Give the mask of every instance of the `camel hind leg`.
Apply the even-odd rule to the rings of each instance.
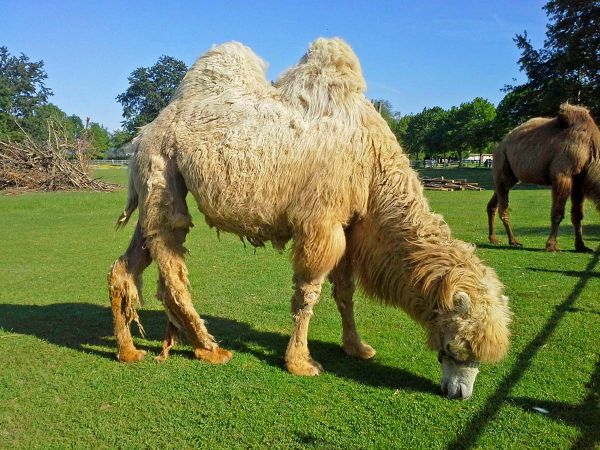
[[[498,208],[498,198],[495,192],[487,205],[488,225],[488,238],[490,243],[495,244],[500,244],[500,240],[497,237],[495,233],[495,219]]]
[[[294,327],[286,352],[285,358],[287,370],[295,375],[311,376],[318,375],[323,369],[321,365],[311,357],[308,347],[308,329],[310,320],[313,314],[313,307],[318,303],[322,284],[326,276],[336,265],[344,253],[345,247],[345,237],[341,224],[337,223],[331,226],[319,225],[310,228],[310,233],[296,237],[294,245],[294,279],[295,291],[291,301]]]
[[[347,252],[331,273],[330,278],[333,284],[333,295],[342,320],[342,346],[346,354],[362,359],[369,359],[375,356],[375,350],[369,345],[362,341],[356,327],[354,316],[354,307],[353,296],[356,286],[351,261]]]
[[[145,351],[136,349],[134,345],[130,330],[130,325],[132,321],[137,323],[142,330],[136,310],[141,296],[142,271],[151,263],[151,258],[142,235],[140,224],[138,223],[131,241],[126,253],[114,262],[108,275],[109,293],[112,307],[114,330],[118,349],[117,358],[122,362],[133,362],[141,360],[146,355]]]
[[[515,237],[510,222],[510,217],[508,208],[509,198],[509,191],[518,181],[511,168],[505,151],[494,151],[493,174],[495,191],[487,206],[489,239],[491,243],[496,244],[500,243],[494,232],[494,224],[496,213],[497,212],[503,223],[509,242],[509,246],[522,246]]]
[[[508,208],[509,202],[509,190],[514,184],[509,186],[503,184],[496,187],[496,192],[498,204],[498,212],[501,219],[505,228],[509,243],[509,245],[514,247],[518,247],[523,246],[516,238],[513,232],[510,221],[510,216]]]
[[[151,172],[151,188],[148,193],[141,216],[147,227],[147,244],[152,258],[158,266],[159,278],[157,296],[164,305],[169,322],[167,334],[159,360],[164,360],[175,342],[176,330],[181,330],[193,346],[196,357],[213,363],[225,363],[231,359],[232,353],[220,348],[213,337],[208,332],[204,322],[194,308],[189,290],[188,274],[184,259],[186,251],[184,244],[188,232],[192,225],[186,202],[187,189],[174,159],[156,156],[152,161]]]

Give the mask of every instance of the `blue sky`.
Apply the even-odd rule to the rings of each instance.
[[[368,86],[367,97],[388,99],[401,114],[421,111],[424,107],[441,106],[446,108],[481,96],[497,104],[503,95],[500,89],[514,78],[524,81],[517,65],[519,53],[511,38],[526,29],[536,47],[542,46],[547,18],[542,8],[545,1],[532,0],[438,1],[214,1],[44,1],[0,0],[0,45],[7,46],[12,54],[26,53],[33,61],[43,59],[48,76],[47,85],[55,91],[51,101],[69,114],[87,116],[113,130],[120,126],[122,109],[114,98],[127,89],[127,76],[137,67],[152,65],[163,54],[181,59],[189,65],[214,44],[235,40],[242,41],[270,64],[268,75],[272,80],[299,59],[311,41],[320,36],[340,36],[349,42],[359,56]]]

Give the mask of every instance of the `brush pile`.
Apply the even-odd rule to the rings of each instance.
[[[86,131],[77,139],[68,139],[66,133],[57,126],[48,123],[48,138],[44,141],[34,141],[27,133],[21,142],[0,141],[0,190],[28,190],[43,191],[80,190],[111,191],[118,186],[96,179],[92,179],[90,165],[92,150]]]
[[[448,191],[465,190],[475,190],[480,191],[485,190],[477,183],[473,182],[469,182],[465,179],[462,180],[446,179],[443,177],[432,178],[428,177],[421,177],[421,180],[426,190]]]

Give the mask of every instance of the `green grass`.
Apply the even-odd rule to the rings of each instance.
[[[113,225],[124,204],[125,190],[110,193],[65,193],[0,196],[0,357],[0,448],[130,447],[277,448],[591,448],[600,446],[600,366],[597,355],[600,347],[599,256],[572,253],[573,237],[568,221],[561,227],[559,241],[564,251],[556,255],[541,252],[548,234],[550,195],[546,190],[518,190],[511,193],[512,220],[523,249],[487,245],[485,207],[491,192],[427,192],[432,208],[443,214],[457,237],[478,245],[478,253],[496,270],[507,287],[515,317],[511,353],[502,364],[483,366],[471,401],[449,401],[439,394],[440,369],[434,354],[426,349],[423,331],[399,310],[383,307],[358,296],[357,323],[364,338],[379,351],[374,361],[362,362],[347,358],[339,348],[341,322],[327,285],[310,326],[310,349],[328,372],[317,378],[292,377],[283,368],[283,358],[291,326],[289,307],[291,280],[288,252],[281,254],[269,249],[244,248],[236,236],[217,235],[206,227],[200,214],[193,213],[196,225],[188,237],[190,279],[195,305],[223,346],[234,351],[234,359],[226,366],[214,366],[192,359],[189,345],[180,345],[165,364],[156,364],[150,356],[139,364],[127,365],[117,363],[106,284],[108,267],[126,248],[133,226],[117,234]],[[156,271],[153,265],[145,273],[145,304],[140,314],[148,336],[135,341],[156,356],[160,348],[165,322],[161,304],[155,299]],[[600,231],[595,213],[588,209],[584,237],[592,248],[600,246]],[[126,182],[126,170],[100,168],[96,173],[109,181]],[[549,414],[536,413],[535,406],[547,409]],[[465,178],[451,171],[447,177]]]

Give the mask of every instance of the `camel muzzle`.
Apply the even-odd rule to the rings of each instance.
[[[444,395],[451,399],[467,400],[472,396],[474,383],[479,371],[479,362],[473,361],[462,362],[455,359],[446,353],[440,352],[438,358],[442,366],[442,371],[441,390]]]

